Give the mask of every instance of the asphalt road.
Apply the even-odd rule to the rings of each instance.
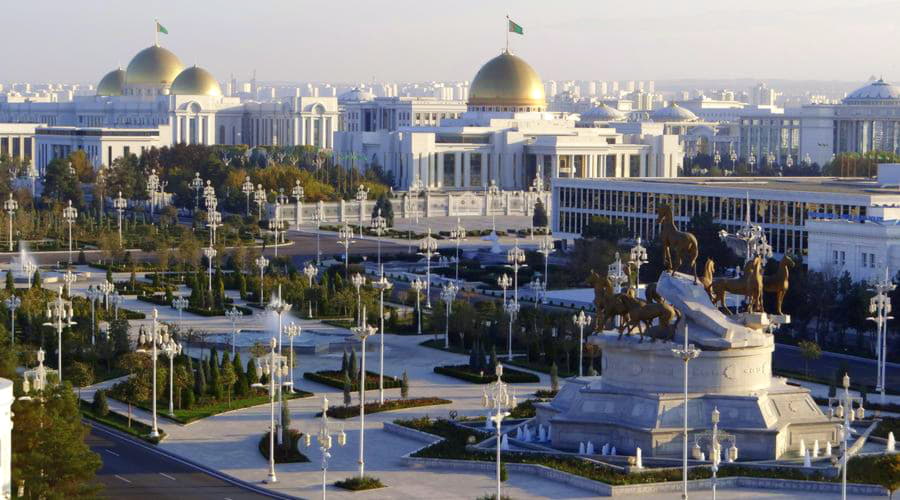
[[[837,369],[845,365],[853,384],[863,384],[874,387],[876,382],[876,361],[853,357],[845,357],[824,351],[820,359],[808,363],[809,373],[827,380],[832,380]],[[799,350],[791,346],[777,344],[773,356],[773,368],[795,372],[804,373],[807,365]],[[900,392],[900,368],[895,364],[886,364],[886,387],[889,392]]]
[[[97,475],[97,481],[103,484],[104,489],[101,495],[106,498],[149,499],[210,499],[227,500],[277,498],[288,498],[257,493],[214,476],[185,462],[178,461],[164,454],[152,450],[152,446],[138,442],[113,431],[89,422],[92,427],[86,441],[92,450],[100,455],[103,464]]]

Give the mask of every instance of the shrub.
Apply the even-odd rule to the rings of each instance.
[[[468,365],[446,365],[434,367],[433,372],[478,384],[486,384],[496,380],[496,376],[492,373],[472,372]],[[536,383],[540,381],[539,377],[531,373],[505,368],[502,378],[505,383]]]
[[[409,381],[407,372],[404,369],[401,380],[401,387],[400,385],[401,393],[401,398],[407,399],[409,394]]]
[[[321,371],[304,373],[304,378],[339,389],[343,389],[344,385],[344,378],[342,372],[331,370],[323,370]],[[379,385],[378,373],[372,372],[367,370],[366,383],[366,390],[378,389]],[[396,377],[384,375],[384,387],[387,389],[399,388],[401,384],[400,380]],[[357,377],[351,378],[352,390],[358,390],[359,383]]]
[[[427,398],[397,399],[387,400],[382,404],[376,402],[366,403],[365,408],[366,414],[409,408],[437,405],[449,404],[453,401],[435,397],[429,397]],[[334,418],[343,419],[355,417],[359,415],[359,404],[354,405],[350,405],[330,407],[328,411],[328,416]],[[320,412],[317,416],[321,416]]]
[[[505,483],[508,479],[508,471],[505,463],[501,463],[500,468],[500,480]]]
[[[277,437],[275,441],[275,451],[274,458],[276,463],[292,463],[309,462],[309,460],[303,453],[299,451],[299,442],[303,435],[301,432],[295,429],[288,429],[289,439],[284,443],[288,446],[278,446]],[[259,451],[266,460],[269,456],[269,443],[270,441],[269,432],[266,432],[259,441],[258,446]]]
[[[371,476],[365,476],[361,477],[353,477],[340,481],[335,482],[334,485],[337,487],[352,491],[358,491],[381,488],[386,486],[378,478]]]
[[[97,390],[94,395],[93,402],[93,409],[94,413],[101,417],[106,417],[109,413],[109,409],[106,390]]]

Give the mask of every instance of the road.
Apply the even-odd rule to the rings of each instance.
[[[277,498],[291,498],[280,495],[269,495],[257,493],[214,476],[203,470],[153,450],[153,446],[138,442],[101,426],[89,422],[91,429],[86,441],[90,448],[101,456],[103,464],[97,475],[97,480],[105,486],[102,495],[107,498],[148,499],[182,499],[186,498],[227,500]]]
[[[808,365],[810,374],[828,380],[832,380],[837,369],[846,366],[853,384],[864,384],[874,388],[876,381],[876,360],[853,357],[847,357],[824,351],[817,361],[810,361]],[[802,373],[805,371],[806,361],[796,347],[780,344],[776,344],[773,360],[773,368]],[[900,392],[900,367],[893,363],[888,363],[885,368],[887,381],[886,388],[892,392]]]

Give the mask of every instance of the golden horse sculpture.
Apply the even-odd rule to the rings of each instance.
[[[594,331],[602,331],[607,322],[617,316],[623,316],[621,324],[624,325],[627,323],[627,316],[628,310],[624,303],[619,299],[622,294],[618,295],[613,293],[613,287],[608,277],[599,275],[592,269],[587,280],[589,284],[593,286],[595,294],[594,301],[596,313],[593,327]]]
[[[684,262],[693,270],[694,282],[697,283],[697,276],[696,261],[699,253],[697,238],[691,233],[678,230],[675,225],[671,206],[663,204],[658,206],[656,210],[658,217],[657,221],[660,225],[660,239],[662,244],[664,264],[669,272],[673,273],[679,269]]]
[[[763,291],[767,293],[775,293],[775,313],[782,316],[782,306],[785,295],[789,288],[789,278],[790,270],[796,265],[789,256],[785,255],[780,262],[776,274],[763,277]]]
[[[645,334],[653,328],[653,321],[658,320],[657,330],[664,332],[670,332],[674,335],[674,330],[669,328],[671,323],[679,314],[677,310],[667,302],[661,296],[657,295],[658,302],[649,303],[626,295],[622,300],[628,309],[626,329],[630,335],[632,329],[637,328],[641,336],[640,343],[644,341]],[[656,340],[657,336],[651,336],[652,341]],[[666,333],[666,338],[671,338],[669,333]],[[621,331],[619,337],[621,340],[622,334]]]
[[[740,278],[717,278],[713,279],[711,287],[714,303],[718,302],[719,306],[723,308],[730,314],[732,313],[725,304],[726,293],[747,296],[749,304],[748,311],[753,312],[762,312],[762,288],[761,259],[756,257],[747,263],[744,268],[744,276]]]
[[[712,302],[715,302],[712,290],[712,286],[713,278],[715,271],[715,264],[713,260],[708,257],[704,267],[704,274],[700,278],[700,282]]]

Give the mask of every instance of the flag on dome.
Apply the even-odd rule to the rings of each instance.
[[[168,30],[162,25],[157,21],[156,22],[156,29],[157,33],[169,34]]]
[[[508,18],[508,28],[509,32],[524,35],[524,29],[519,25],[513,21]]]

